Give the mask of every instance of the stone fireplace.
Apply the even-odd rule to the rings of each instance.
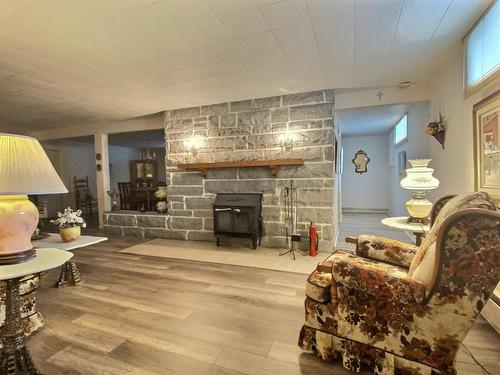
[[[335,155],[334,144],[334,99],[332,90],[319,90],[310,92],[247,100],[166,111],[164,115],[166,146],[166,170],[168,189],[168,216],[163,220],[151,219],[122,219],[117,221],[136,225],[122,225],[121,233],[129,232],[142,236],[189,240],[216,241],[213,232],[213,203],[217,193],[261,193],[263,226],[262,246],[286,248],[282,189],[293,179],[298,190],[297,209],[298,231],[305,237],[310,221],[317,226],[320,240],[319,248],[325,250],[332,248],[334,228]],[[268,167],[209,169],[205,177],[198,171],[178,169],[177,164],[235,161],[274,160],[287,158],[304,158],[304,166],[281,166],[274,177]],[[186,140],[198,135],[203,141],[203,145],[194,156],[187,148]],[[280,147],[280,136],[285,133],[294,134],[294,145],[292,150],[286,151]],[[138,221],[159,224],[155,227],[137,225]],[[108,229],[117,231],[116,226],[106,217]]]

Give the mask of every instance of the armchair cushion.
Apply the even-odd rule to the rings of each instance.
[[[403,267],[409,267],[415,255],[418,251],[419,247],[392,239],[373,235],[359,235],[357,242],[356,254],[366,258],[373,259]]]
[[[427,250],[423,255],[422,259],[413,272],[409,274],[410,278],[418,281],[426,285],[426,288],[429,293],[432,288],[432,285],[434,280],[434,276],[436,272],[436,243],[433,243]]]
[[[330,288],[331,290],[332,275],[331,273],[333,262],[335,258],[335,253],[329,256],[317,265],[316,270],[308,277],[306,285],[306,296],[310,298],[315,301],[322,302],[326,302],[330,301],[331,297]],[[343,250],[337,250],[340,252],[344,252],[351,253],[351,252]]]
[[[413,275],[418,266],[422,261],[427,253],[429,248],[437,241],[438,231],[445,219],[457,211],[468,208],[482,208],[495,211],[496,209],[495,204],[491,201],[489,199],[487,194],[482,192],[475,192],[466,194],[458,195],[448,201],[440,211],[436,218],[430,231],[424,240],[419,250],[412,260],[409,270],[409,274]]]
[[[338,253],[332,267],[332,275],[334,280],[349,289],[360,291],[364,293],[368,292],[376,298],[381,298],[383,303],[400,304],[398,303],[411,304],[422,302],[426,294],[426,287],[424,283],[410,278],[406,269],[393,265],[359,257],[359,256],[343,253]]]

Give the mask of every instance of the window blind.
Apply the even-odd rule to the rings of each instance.
[[[464,46],[464,86],[465,96],[470,93],[483,82],[500,68],[500,7],[496,1],[485,13],[463,40]]]

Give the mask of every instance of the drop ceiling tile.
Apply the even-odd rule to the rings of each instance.
[[[260,8],[262,14],[271,29],[276,29],[294,25],[303,23],[309,20],[306,6],[304,0],[288,0]]]
[[[464,35],[464,25],[466,25],[465,30],[468,31],[469,29],[479,17],[487,7],[491,4],[491,0],[462,0],[458,1],[453,1],[432,38],[440,38],[444,37],[453,38],[462,38]]]
[[[428,41],[422,41],[418,42],[412,41],[414,42],[399,42],[393,43],[389,52],[386,63],[384,67],[382,78],[383,82],[391,85],[395,85],[402,81],[406,81],[411,80],[410,75],[413,69],[414,63],[424,52]]]
[[[302,48],[305,46],[315,45],[315,39],[312,27],[309,23],[304,23],[302,24],[276,30],[272,31],[281,47],[284,49]]]
[[[389,51],[390,39],[402,0],[356,0],[356,21],[354,17],[354,0],[307,0],[305,13],[302,1],[280,0],[160,0],[48,0],[42,1],[6,0],[1,2],[0,8],[9,5],[18,13],[11,13],[0,23],[0,80],[11,76],[3,90],[18,90],[14,94],[0,95],[0,109],[7,113],[0,120],[0,128],[7,122],[34,128],[54,127],[91,121],[96,122],[160,111],[168,107],[186,106],[272,95],[288,91],[302,91],[319,87],[360,87],[374,84],[375,80],[384,85],[399,82],[404,77],[425,77],[435,64],[455,50],[460,37],[486,6],[487,0],[454,0],[438,27],[440,10],[449,1],[406,0],[397,40]],[[433,39],[428,41],[429,30],[435,31]],[[271,27],[282,27],[270,32],[268,21]],[[296,22],[302,22],[292,27],[284,26]],[[312,25],[305,15],[312,19]]]
[[[238,41],[240,44],[241,48],[249,54],[253,54],[270,51],[275,49],[279,49],[280,47],[274,36],[272,32],[266,32],[252,35],[238,39]]]
[[[169,0],[167,1],[161,1],[155,4],[169,16],[171,20],[186,30],[192,30],[193,33],[197,32],[202,36],[205,41],[214,41],[229,37],[226,29],[214,12],[208,7],[206,3],[201,0],[192,0],[188,1],[182,0]]]
[[[264,32],[269,31],[269,27],[264,19],[258,9],[251,10],[227,16],[221,18],[221,20],[224,25],[229,33],[230,36],[236,38]]]
[[[336,17],[343,14],[350,13],[354,13],[354,0],[336,0],[332,1],[326,0],[306,0],[309,13],[311,20],[318,20],[326,18]],[[369,0],[378,4],[378,0],[377,1]]]
[[[354,65],[354,42],[353,13],[348,13],[338,16],[312,22],[320,55],[324,64],[331,69],[338,69],[347,70]],[[334,38],[330,37],[333,35],[337,36]]]
[[[405,1],[402,11],[395,37],[395,41],[400,42],[421,41],[425,41],[429,40],[438,26],[449,5],[452,0],[442,0],[440,1],[432,0]]]
[[[281,2],[282,0],[254,0],[258,7],[265,6]]]
[[[16,12],[20,12],[26,9],[30,8],[35,7],[44,1],[45,0],[2,0],[2,7],[4,7]]]
[[[207,5],[214,14],[218,17],[223,17],[232,14],[250,10],[256,8],[257,4],[252,0],[238,0],[234,1],[220,0],[204,0]]]
[[[387,1],[376,2],[370,1],[362,1],[356,3],[355,23],[355,41],[356,49],[362,50],[368,48],[390,44],[397,25],[399,12],[402,4],[402,0],[397,0]]]

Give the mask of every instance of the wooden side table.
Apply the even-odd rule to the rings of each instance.
[[[429,232],[430,228],[428,224],[415,223],[411,223],[407,222],[408,217],[391,217],[385,218],[381,220],[382,224],[388,227],[413,233],[416,239],[416,245],[420,246],[425,235]]]
[[[72,258],[73,254],[64,250],[54,249],[45,249],[42,251],[37,251],[36,256],[32,259],[23,263],[12,265],[4,265],[0,266],[0,280],[5,281],[5,322],[1,336],[3,347],[3,351],[1,357],[0,373],[11,375],[29,375],[40,374],[36,368],[32,360],[25,342],[25,336],[22,324],[20,288],[21,280],[28,275],[36,275],[49,270],[60,266],[68,261]]]

